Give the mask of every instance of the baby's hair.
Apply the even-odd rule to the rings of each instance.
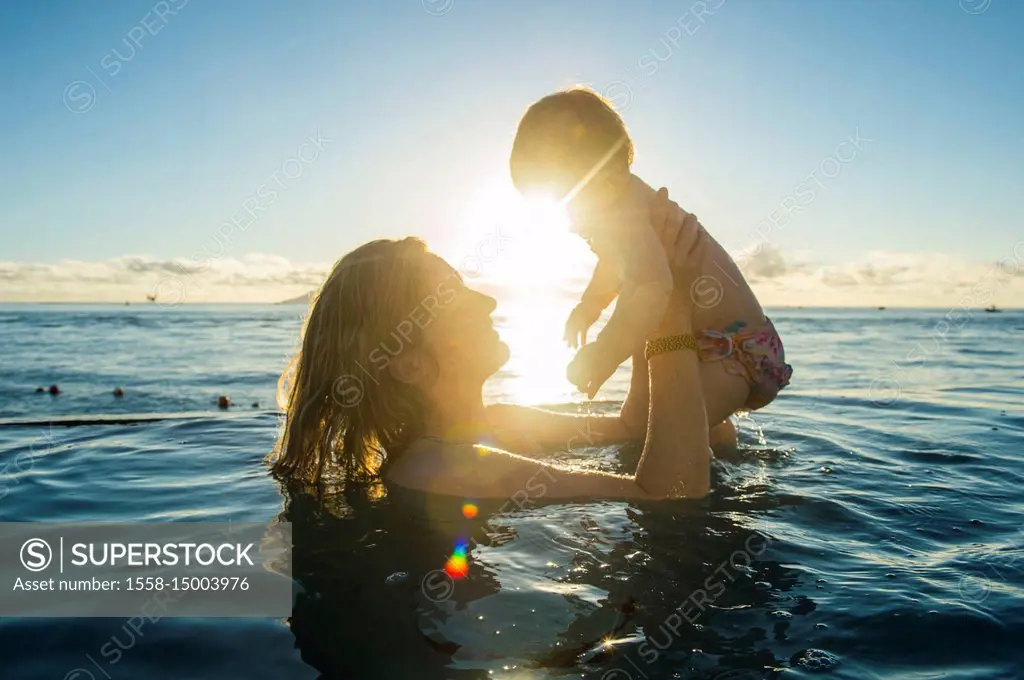
[[[628,171],[633,162],[634,148],[622,118],[604,97],[588,87],[572,87],[546,96],[531,105],[520,120],[510,156],[510,168],[513,184],[521,194],[555,179],[564,180],[570,177],[574,184],[609,166],[617,166]]]

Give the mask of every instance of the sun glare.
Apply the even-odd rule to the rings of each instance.
[[[571,232],[569,219],[563,206],[555,199],[541,196],[528,198],[521,197],[511,186],[491,185],[480,192],[467,210],[463,226],[462,250],[468,254],[463,257],[463,274],[489,282],[507,285],[518,298],[533,292],[550,294],[551,285],[564,289],[566,280],[579,275],[589,253],[582,241]]]
[[[502,381],[508,397],[522,403],[546,403],[571,400],[577,396],[565,377],[565,369],[573,354],[562,340],[565,319],[582,292],[595,261],[584,241],[573,233],[564,207],[556,199],[543,197],[522,198],[508,182],[487,185],[470,204],[464,219],[461,252],[451,263],[461,271],[467,283],[492,294],[499,300],[495,315],[502,338],[510,346],[511,358],[506,368],[512,375]]]

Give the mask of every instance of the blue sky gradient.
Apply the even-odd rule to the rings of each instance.
[[[331,140],[286,184],[252,222],[217,246],[226,259],[268,253],[295,263],[328,263],[369,238],[418,234],[444,253],[458,246],[465,208],[488,182],[507,183],[507,155],[518,118],[530,101],[561,87],[584,82],[607,94],[622,110],[637,147],[636,172],[654,186],[663,185],[734,253],[764,240],[787,261],[839,267],[877,252],[934,253],[968,263],[991,263],[1010,256],[1024,237],[1021,221],[1024,145],[1024,4],[1009,0],[843,0],[716,0],[672,2],[423,0],[270,2],[124,1],[115,3],[46,1],[5,6],[0,27],[4,104],[0,109],[0,260],[10,270],[67,260],[96,262],[132,255],[161,260],[190,257],[203,246],[312,135]],[[766,231],[764,220],[815,171],[818,183],[813,200]],[[849,161],[850,147],[837,148],[857,133],[864,142]]]

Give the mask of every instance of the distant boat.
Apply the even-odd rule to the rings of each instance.
[[[984,311],[988,313],[999,313],[1003,311],[995,306],[994,304],[987,306]]]
[[[880,306],[876,309],[880,310],[884,310],[887,308],[884,306]]]
[[[156,300],[156,295],[154,294],[147,294],[146,296],[147,300],[151,302],[155,302]]]

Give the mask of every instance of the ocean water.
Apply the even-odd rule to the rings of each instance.
[[[318,499],[276,485],[261,462],[276,438],[275,381],[296,345],[302,308],[290,306],[0,306],[0,521],[201,521],[287,519],[294,526],[296,599],[290,619],[162,619],[136,630],[120,619],[0,619],[0,678],[66,678],[592,678],[606,680],[801,678],[995,680],[1024,678],[1024,312],[986,314],[978,310],[771,310],[795,369],[793,383],[769,408],[739,419],[740,452],[715,462],[715,491],[705,502],[551,504],[535,493],[523,507],[483,505],[468,529],[458,510],[462,500],[429,498],[380,488]],[[551,404],[573,411],[611,411],[624,394],[629,368],[622,368],[596,403],[581,404],[564,383],[557,310],[495,317],[515,356],[487,385],[487,399]],[[555,455],[560,460],[612,470],[632,470],[638,447],[581,447]],[[452,581],[441,570],[458,534],[471,533],[468,578]],[[116,659],[99,652],[113,640],[121,652]],[[220,394],[231,395],[232,408],[217,409]],[[57,383],[60,396],[34,391]]]

